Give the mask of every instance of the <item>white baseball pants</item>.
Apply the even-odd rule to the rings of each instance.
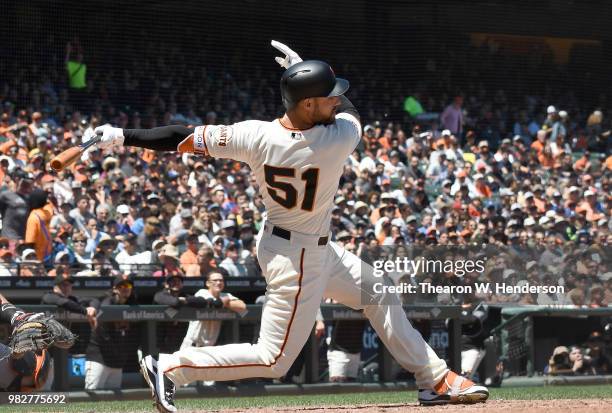
[[[208,381],[234,380],[253,377],[277,378],[283,376],[290,367],[311,333],[322,297],[330,297],[349,307],[362,310],[391,354],[402,367],[414,373],[419,388],[431,388],[442,379],[448,370],[445,361],[440,359],[408,321],[399,299],[395,294],[374,294],[372,285],[383,280],[373,275],[373,268],[332,242],[322,246],[317,245],[319,237],[309,236],[293,232],[289,241],[271,234],[271,225],[266,225],[259,240],[257,254],[263,274],[267,282],[266,301],[263,307],[260,335],[257,344],[231,344],[222,346],[185,348],[172,354],[160,354],[158,366],[178,387],[196,380]]]

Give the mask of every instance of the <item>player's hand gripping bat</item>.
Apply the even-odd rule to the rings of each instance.
[[[81,157],[84,152],[91,147],[97,144],[101,141],[103,135],[100,133],[95,136],[89,140],[77,146],[72,147],[64,151],[51,160],[50,164],[51,168],[57,172],[61,171]]]

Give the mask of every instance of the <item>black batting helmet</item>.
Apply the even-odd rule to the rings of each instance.
[[[283,105],[288,109],[292,107],[302,99],[314,97],[329,97],[342,95],[349,89],[349,82],[344,79],[336,77],[331,67],[326,62],[315,60],[308,60],[296,64],[288,68],[282,75],[280,83]]]

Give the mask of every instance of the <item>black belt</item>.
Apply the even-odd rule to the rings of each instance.
[[[273,235],[277,236],[286,240],[291,240],[291,231],[282,228],[277,226],[273,226],[272,233]],[[320,237],[318,241],[318,245],[321,246],[326,245],[328,242],[328,236],[323,236],[325,237]]]

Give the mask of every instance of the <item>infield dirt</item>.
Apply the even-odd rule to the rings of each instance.
[[[612,399],[565,399],[563,400],[491,400],[485,403],[469,405],[452,405],[423,407],[414,403],[404,404],[341,406],[296,407],[284,408],[260,408],[238,409],[208,410],[208,412],[231,413],[240,413],[244,412],[255,413],[288,413],[293,412],[316,413],[363,413],[367,412],[386,413],[442,413],[523,413],[527,412],[542,413],[574,413],[578,412],[591,413],[612,413]],[[202,410],[185,410],[184,413],[202,413]]]

